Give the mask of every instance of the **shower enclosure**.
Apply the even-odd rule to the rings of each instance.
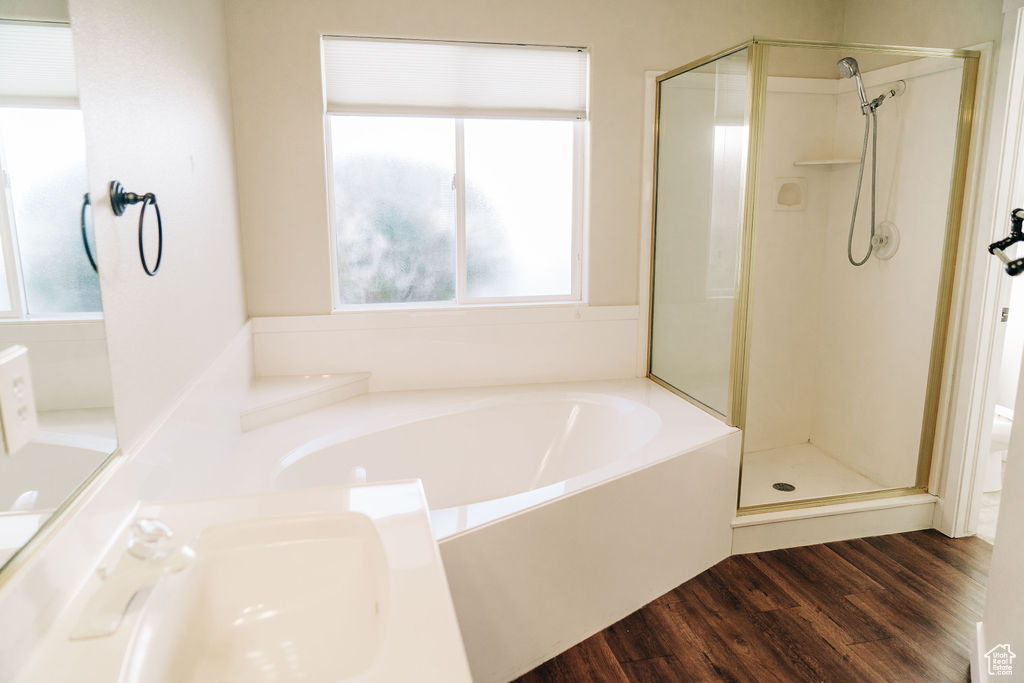
[[[657,84],[655,178],[648,376],[744,432],[739,505],[741,513],[899,494],[927,489],[934,443],[979,56],[975,51],[755,39],[660,76]]]

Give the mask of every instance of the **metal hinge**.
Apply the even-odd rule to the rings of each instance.
[[[1009,312],[1009,307],[1004,307],[1001,309],[1000,322],[1005,324],[1008,320]]]

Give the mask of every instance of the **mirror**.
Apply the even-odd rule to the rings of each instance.
[[[19,345],[27,349],[29,382],[21,384],[0,366],[0,397],[8,383],[17,394],[31,387],[37,412],[37,429],[31,429],[31,415],[19,412],[18,400],[0,404],[4,424],[0,455],[0,565],[5,565],[89,479],[117,448],[99,280],[93,265],[95,245],[90,225],[82,116],[78,101],[70,25],[52,21],[32,21],[0,15],[0,198],[0,358],[5,350]],[[18,428],[10,422],[17,421],[28,431],[26,444],[18,449]]]

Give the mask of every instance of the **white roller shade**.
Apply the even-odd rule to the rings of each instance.
[[[415,113],[428,115],[475,116],[506,116],[518,118],[586,119],[587,113],[587,51],[581,48],[425,41],[326,37],[322,40],[327,111],[338,113]]]
[[[77,100],[77,87],[70,27],[64,26],[54,26],[0,22],[0,101],[73,100]]]

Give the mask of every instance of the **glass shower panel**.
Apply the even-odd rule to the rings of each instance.
[[[747,47],[696,68],[661,79],[658,85],[657,181],[655,211],[650,366],[651,376],[667,384],[725,418],[729,413],[734,310],[738,285],[748,145],[748,51]]]
[[[752,293],[746,328],[748,351],[740,507],[745,508],[924,487],[936,419],[928,398],[938,387],[936,341],[946,334],[944,296],[951,278],[949,234],[955,235],[960,216],[949,214],[955,194],[963,87],[966,66],[963,58],[838,47],[769,47],[766,62],[766,90],[760,132],[757,205],[749,207],[754,219],[749,286]]]

